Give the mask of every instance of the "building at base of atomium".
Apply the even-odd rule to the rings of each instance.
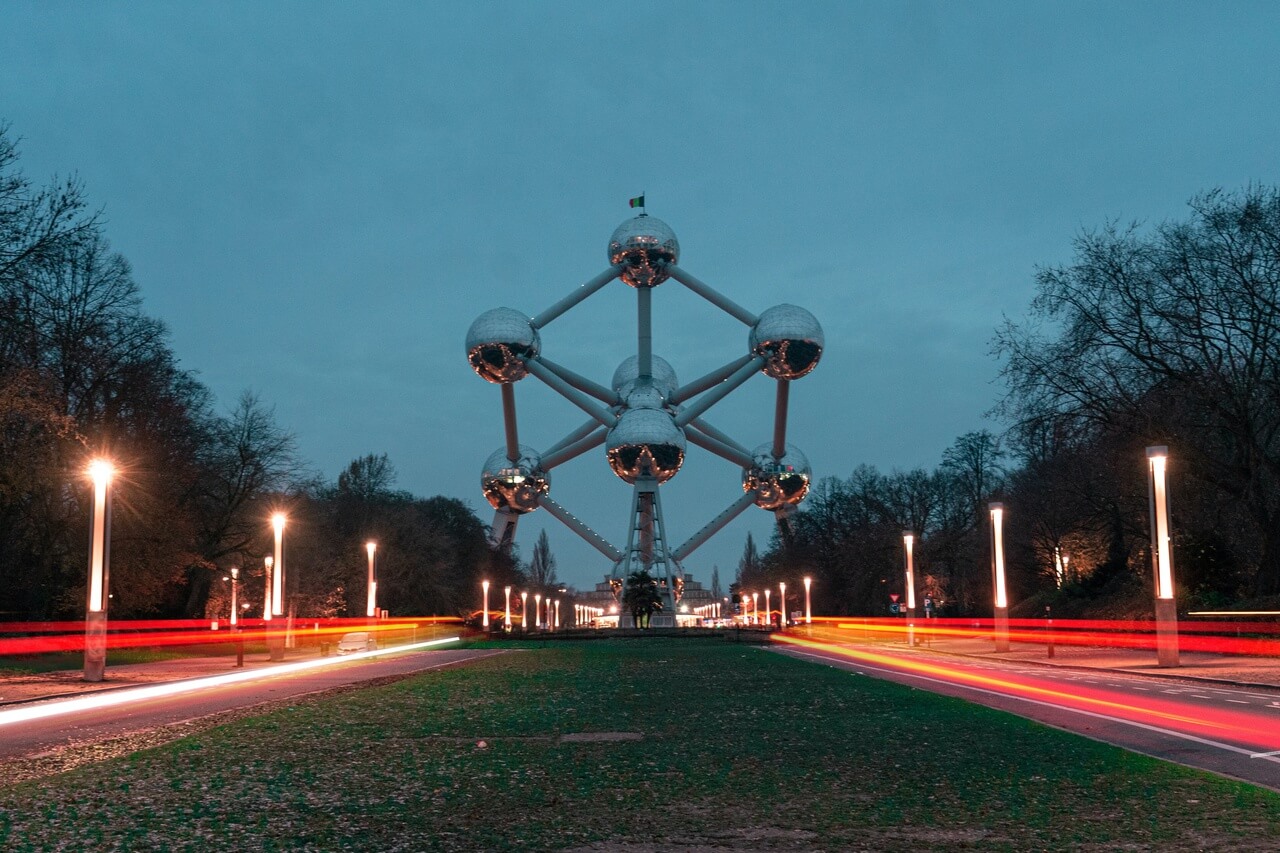
[[[786,442],[789,384],[815,369],[825,343],[820,323],[807,311],[791,304],[775,305],[757,316],[678,266],[680,248],[673,231],[659,219],[642,214],[619,225],[608,244],[609,267],[533,318],[509,307],[487,311],[472,323],[466,338],[467,359],[482,378],[501,387],[506,442],[486,460],[481,477],[482,492],[496,511],[492,532],[494,547],[510,547],[521,515],[543,508],[605,556],[613,566],[605,582],[618,606],[627,576],[646,570],[661,584],[665,610],[651,624],[673,626],[690,607],[684,599],[685,573],[681,562],[751,505],[773,512],[783,523],[808,492],[811,472],[804,454]],[[618,278],[635,290],[637,300],[636,353],[618,366],[607,386],[553,363],[542,354],[541,331],[553,321]],[[668,279],[680,283],[746,326],[746,352],[713,372],[682,385],[670,364],[652,352],[652,302],[655,289]],[[679,472],[690,444],[741,466],[741,496],[680,545],[672,547],[661,508],[661,488]],[[625,547],[619,548],[579,520],[551,496],[552,470],[603,445],[611,471],[633,487]],[[519,442],[513,385],[531,374],[586,413],[587,421],[541,452]],[[707,419],[708,410],[759,372],[777,382],[772,440],[750,450]]]

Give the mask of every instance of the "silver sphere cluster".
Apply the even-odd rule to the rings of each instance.
[[[514,536],[514,518],[544,506],[603,551],[620,554],[550,499],[550,468],[603,443],[609,467],[622,480],[637,487],[634,513],[640,516],[641,493],[657,493],[653,485],[667,482],[681,469],[690,441],[742,465],[742,489],[752,498],[739,501],[671,555],[676,562],[752,503],[783,518],[808,495],[812,475],[809,463],[801,451],[784,440],[789,383],[814,371],[826,346],[822,327],[812,313],[792,304],[778,304],[755,316],[677,267],[681,250],[673,230],[659,219],[642,214],[620,224],[608,243],[609,268],[535,318],[506,307],[486,311],[471,324],[466,336],[467,358],[476,373],[488,382],[502,385],[508,442],[487,458],[481,476],[482,492]],[[541,328],[616,278],[638,290],[639,354],[625,359],[617,368],[608,389],[541,358]],[[644,292],[673,278],[748,326],[748,355],[682,388],[670,363],[650,352],[650,293]],[[517,442],[512,384],[532,373],[592,415],[593,420],[542,454]],[[701,419],[703,413],[757,371],[779,381],[774,438],[750,451]]]

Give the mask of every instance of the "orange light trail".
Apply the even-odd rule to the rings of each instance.
[[[1209,709],[1167,699],[1152,697],[1139,706],[1122,693],[1076,684],[1069,693],[1050,682],[1019,674],[995,675],[968,670],[959,662],[949,667],[914,658],[881,653],[786,635],[775,635],[771,638],[778,643],[808,649],[945,683],[984,691],[1133,724],[1180,736],[1193,735],[1203,738],[1227,738],[1260,751],[1280,749],[1280,721],[1226,709]],[[1211,744],[1246,753],[1250,750],[1215,741]]]

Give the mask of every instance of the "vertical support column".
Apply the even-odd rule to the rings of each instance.
[[[1008,623],[1008,606],[1005,579],[1005,570],[1003,532],[1003,504],[998,502],[989,503],[992,537],[992,558],[994,585],[994,639],[996,652],[1006,652],[1010,651]]]
[[[1153,446],[1146,449],[1149,465],[1149,503],[1151,515],[1152,552],[1155,596],[1156,638],[1158,665],[1162,667],[1176,667],[1180,665],[1176,600],[1174,594],[1166,473],[1168,450],[1167,446]]]
[[[777,383],[774,434],[773,439],[772,454],[775,460],[780,460],[785,454],[790,380],[780,379]]]
[[[652,377],[652,288],[644,287],[636,287],[638,310],[638,375],[642,378]]]
[[[506,382],[501,384],[501,390],[504,418],[504,422],[507,456],[512,463],[516,463],[520,458],[513,383]]]

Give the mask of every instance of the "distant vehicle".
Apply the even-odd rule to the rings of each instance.
[[[337,645],[336,651],[338,655],[342,655],[359,652],[377,650],[376,640],[370,632],[352,632],[344,635]]]

